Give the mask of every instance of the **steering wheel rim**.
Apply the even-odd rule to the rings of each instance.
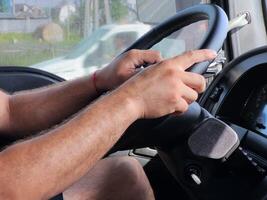
[[[224,11],[219,7],[215,5],[208,4],[204,5],[199,5],[191,7],[179,12],[169,19],[155,27],[140,38],[123,52],[126,52],[132,49],[148,49],[161,40],[165,37],[169,35],[183,27],[195,22],[205,19],[210,19],[207,33],[204,40],[200,44],[199,48],[208,48],[213,50],[218,51],[221,47],[227,34],[228,26],[228,19]],[[188,111],[181,116],[171,115],[164,116],[160,118],[156,119],[141,119],[132,124],[126,131],[124,135],[111,151],[112,153],[118,149],[123,149],[140,148],[146,145],[149,139],[145,139],[141,141],[138,140],[139,136],[143,138],[145,134],[140,133],[140,130],[144,130],[145,133],[148,130],[154,129],[161,126],[161,124],[172,119],[176,121],[184,121],[184,120],[194,123],[194,120],[198,120],[198,115],[195,108],[198,106],[190,106]],[[209,64],[207,61],[203,63],[199,63],[188,69],[191,70],[190,71],[201,74],[205,72]],[[151,141],[151,145],[157,145],[157,138],[155,141]],[[191,113],[191,109],[194,111],[192,115]],[[183,123],[188,125],[188,123]]]
[[[203,5],[197,5],[183,10],[177,13],[172,17],[163,22],[152,29],[140,38],[123,52],[126,52],[132,49],[138,49],[143,50],[148,49],[159,42],[164,38],[168,36],[174,32],[184,27],[196,22],[203,20],[208,20],[208,29],[205,37],[197,49],[211,49],[217,52],[220,50],[227,35],[228,25],[228,18],[224,11],[218,6],[209,4]],[[200,74],[205,73],[210,63],[211,62],[201,62],[203,63],[198,63],[187,70],[193,72]]]
[[[172,131],[164,128],[171,125],[170,129],[178,130],[185,134],[178,135],[177,131],[172,133],[178,136],[170,138],[173,142],[169,143],[160,141],[158,146],[156,143],[149,145],[156,147],[160,157],[173,176],[190,195],[194,200],[196,194],[200,197],[208,197],[200,199],[212,199],[210,198],[213,194],[207,191],[208,186],[216,186],[211,188],[211,191],[220,191],[220,187],[216,187],[220,184],[221,178],[218,184],[213,180],[207,184],[208,180],[215,174],[217,173],[217,169],[221,169],[222,159],[212,159],[199,156],[192,153],[191,149],[188,148],[188,137],[190,137],[190,133],[198,128],[203,119],[207,119],[205,115],[206,113],[208,118],[209,113],[203,111],[203,110],[197,103],[190,105],[191,113],[187,112],[183,115],[178,117],[173,115],[166,118],[166,116],[151,124],[156,119],[149,121],[140,121],[143,123],[136,123],[127,131],[129,136],[138,131],[143,130],[145,131],[139,135],[143,137],[148,129],[152,131],[151,137],[154,137],[158,134],[165,135]],[[205,48],[211,49],[218,51],[221,47],[227,34],[228,20],[223,10],[217,6],[213,5],[198,5],[182,11],[153,29],[146,34],[129,47],[126,51],[133,49],[148,49],[165,37],[185,26],[203,19],[209,19],[209,27],[205,38],[199,46],[200,49]],[[190,68],[189,71],[201,74],[205,72],[209,64],[208,62],[204,63],[200,63]],[[222,190],[220,199],[225,199],[224,190]],[[231,186],[227,189],[231,192],[226,195],[232,194]],[[182,126],[178,126],[179,122],[183,122]],[[138,148],[142,148],[143,142]],[[130,138],[125,137],[125,141]],[[149,123],[151,125],[144,126]],[[132,138],[136,137],[134,134]],[[207,145],[204,142],[202,144]],[[222,181],[224,184],[224,179]]]

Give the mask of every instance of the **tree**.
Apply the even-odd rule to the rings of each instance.
[[[0,12],[5,13],[10,12],[11,1],[9,0],[1,0],[0,3]]]
[[[82,7],[83,11],[82,14],[84,14],[83,32],[83,36],[86,37],[89,35],[90,31],[90,18],[91,18],[90,14],[90,10],[92,2],[92,0],[84,0],[81,5],[83,5],[83,9]]]
[[[99,5],[99,0],[94,0],[94,30],[98,29],[99,25],[100,18]]]
[[[112,23],[111,15],[110,10],[109,0],[104,0],[104,4],[105,14],[106,23],[108,24]]]
[[[119,21],[125,17],[128,13],[128,9],[124,2],[125,1],[119,0],[112,0],[111,3],[111,14],[113,21]]]

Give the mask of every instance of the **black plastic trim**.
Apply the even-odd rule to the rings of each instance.
[[[15,73],[13,72],[20,73],[29,73],[37,75],[46,76],[44,77],[50,78],[59,82],[65,81],[66,80],[62,78],[49,72],[48,72],[38,69],[28,67],[20,66],[3,66],[5,67],[0,67],[0,74],[3,73],[10,73],[8,72]]]
[[[234,59],[233,49],[231,40],[230,33],[228,33],[225,41],[223,47],[226,59],[227,59],[227,62],[232,61],[230,60]],[[229,15],[229,2],[224,0],[213,0],[210,2],[219,6],[224,10],[228,17]]]
[[[0,88],[5,91],[11,94],[18,91],[34,89],[37,88],[64,81],[64,79],[48,72],[42,71],[42,70],[25,67],[17,67],[13,66],[11,67],[0,67]]]
[[[258,66],[262,64],[267,64],[267,59],[266,61],[267,53],[267,46],[263,46],[248,52],[242,55],[234,60],[224,67],[222,71],[220,73],[211,84],[203,95],[199,101],[199,104],[205,108],[210,112],[215,115],[218,109],[219,111],[220,104],[221,106],[223,102],[225,97],[226,97],[237,82],[243,75],[251,69]],[[212,103],[209,99],[210,96],[214,90],[217,86],[222,87],[223,87],[224,91],[220,97],[219,101],[214,104],[212,106],[208,106]]]
[[[267,31],[267,0],[262,0],[262,10],[264,18],[266,33]]]

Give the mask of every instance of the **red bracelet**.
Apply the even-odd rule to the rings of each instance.
[[[98,94],[102,93],[98,90],[96,83],[96,79],[97,77],[96,76],[97,70],[93,73],[92,78],[93,85],[97,94]]]

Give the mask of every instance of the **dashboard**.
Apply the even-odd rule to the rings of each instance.
[[[245,178],[238,184],[234,184],[231,186],[243,190],[242,194],[244,193],[246,185],[249,193],[258,196],[248,199],[265,199],[267,195],[266,191],[267,183],[267,77],[267,46],[264,46],[244,54],[227,64],[220,73],[216,76],[214,80],[203,95],[199,101],[199,104],[214,116],[220,119],[232,127],[238,135],[240,140],[240,148],[233,154],[232,159],[233,160],[240,156],[239,158],[246,157],[242,160],[248,164],[243,164],[239,171],[245,171],[244,166],[250,166],[253,172],[258,174],[254,176],[249,173],[245,173],[240,175],[241,178]],[[257,176],[262,177],[255,183],[250,182],[252,177],[257,177]],[[241,159],[236,162],[235,164],[242,163]]]
[[[265,136],[267,136],[267,84],[265,84],[261,86],[256,88],[252,91],[243,108],[240,114],[241,122],[243,124],[248,128],[253,131],[257,132]]]
[[[227,96],[226,94],[222,103],[219,107],[217,111],[216,116],[224,120],[224,121],[233,123],[263,136],[267,138],[267,81],[264,74],[267,74],[267,64],[260,65],[251,69],[242,75],[233,85],[233,87],[228,89]]]
[[[240,146],[252,157],[255,162],[267,170],[267,80],[266,76],[267,72],[267,47],[261,47],[245,54],[236,59],[227,65],[215,79],[204,94],[199,103],[214,116],[229,124],[239,135],[239,138],[241,142]]]

